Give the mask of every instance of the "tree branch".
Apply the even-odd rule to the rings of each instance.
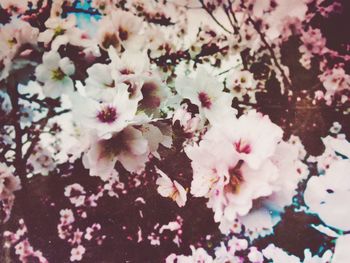
[[[286,87],[287,85],[286,94],[288,94],[289,89],[292,88],[292,84],[290,82],[283,69],[279,63],[277,58],[272,47],[271,47],[267,41],[263,32],[261,32],[261,31],[258,24],[249,16],[247,21],[251,23],[259,35],[262,41],[269,52],[274,63],[280,72],[284,80]]]
[[[216,23],[218,25],[225,31],[228,33],[233,34],[233,33],[220,23],[221,22],[217,20],[217,19],[212,13],[205,5],[203,1],[204,0],[199,0],[203,8],[211,17]]]
[[[22,183],[22,187],[25,189],[27,183],[26,172],[26,163],[23,158],[22,146],[22,142],[23,132],[21,128],[20,121],[20,112],[19,97],[19,93],[17,89],[17,83],[14,76],[12,74],[8,79],[8,93],[9,93],[12,106],[12,115],[14,119],[13,124],[15,132],[15,159],[14,164],[15,170],[17,174],[21,179]]]
[[[65,109],[58,112],[54,111],[54,109],[49,107],[47,115],[35,123],[38,125],[39,125],[38,131],[35,135],[31,141],[31,143],[26,152],[24,156],[24,160],[28,160],[28,159],[32,153],[35,147],[40,140],[41,131],[44,129],[48,122],[51,118],[57,116],[70,112],[70,110],[69,109]]]

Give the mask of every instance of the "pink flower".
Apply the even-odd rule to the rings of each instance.
[[[78,245],[77,247],[73,248],[72,247],[70,260],[73,261],[81,261],[84,254],[86,250],[82,245]]]
[[[107,139],[111,138],[112,134],[122,131],[127,125],[133,121],[137,110],[138,100],[130,99],[130,95],[128,91],[128,86],[122,83],[117,86],[116,92],[112,94],[111,101],[105,102],[99,102],[93,99],[84,97],[77,95],[73,98],[74,105],[73,109],[73,113],[82,126],[87,128],[92,131],[96,132],[98,137]]]
[[[1,200],[13,197],[13,192],[18,190],[21,189],[21,185],[20,180],[17,176],[14,176],[11,170],[11,168],[2,163],[0,163],[0,200]]]
[[[103,139],[92,141],[91,146],[83,157],[83,163],[86,168],[90,169],[90,175],[101,176],[109,176],[113,171],[116,162],[118,161],[123,165],[125,169],[131,172],[140,172],[144,169],[145,165],[148,160],[148,156],[150,152],[148,141],[143,136],[142,132],[132,126],[128,126],[122,131],[113,135],[110,139],[107,140]]]
[[[155,181],[158,186],[157,190],[160,195],[164,197],[168,197],[175,201],[179,207],[180,207],[184,206],[187,200],[187,196],[186,191],[181,184],[179,184],[176,180],[172,181],[165,173],[158,169],[157,168],[158,173],[162,176]]]
[[[176,89],[180,96],[185,99],[189,99],[191,103],[197,105],[199,109],[199,113],[204,117],[208,119],[210,123],[215,122],[223,118],[232,118],[232,116],[235,116],[236,112],[231,106],[232,99],[232,95],[223,91],[224,87],[221,82],[217,81],[214,77],[210,76],[205,70],[201,68],[196,73],[195,79],[183,76],[176,79],[175,84]]]
[[[84,189],[80,184],[76,183],[65,187],[65,190],[64,195],[70,199],[71,203],[78,207],[83,205],[85,201],[85,197],[86,193]]]
[[[60,220],[62,224],[67,225],[68,225],[74,222],[75,219],[74,218],[73,211],[70,209],[63,209],[61,210],[60,211]]]

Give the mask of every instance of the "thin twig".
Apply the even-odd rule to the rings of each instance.
[[[38,127],[39,132],[33,137],[32,142],[28,148],[24,156],[24,160],[26,160],[29,158],[40,139],[41,132],[45,127],[50,119],[53,117],[57,116],[70,112],[70,110],[69,109],[65,109],[58,112],[54,111],[55,110],[51,108],[47,109],[49,110],[46,116],[38,121],[37,124],[39,124],[39,129]]]
[[[12,106],[13,116],[14,119],[13,124],[15,132],[15,159],[14,164],[17,174],[21,179],[23,189],[25,189],[27,184],[26,171],[26,164],[23,159],[22,144],[23,132],[21,128],[20,121],[20,116],[19,93],[17,89],[17,83],[14,76],[10,76],[8,79],[8,93],[9,93]]]
[[[233,34],[233,33],[220,23],[221,22],[217,20],[217,19],[212,13],[205,5],[203,1],[204,0],[199,0],[203,8],[211,17],[216,23],[219,26],[225,31],[228,33]]]
[[[224,5],[223,8],[230,23],[234,31],[234,34],[239,34],[239,30],[237,25],[235,25],[230,15],[232,12],[230,14],[229,9],[231,7]]]
[[[287,95],[289,90],[291,87],[292,89],[292,85],[289,80],[284,71],[279,63],[277,58],[272,47],[269,45],[266,39],[264,34],[261,32],[259,27],[257,23],[249,16],[248,18],[248,22],[250,22],[253,26],[255,30],[256,30],[265,46],[268,50],[276,67],[278,68],[284,80],[286,85],[288,86],[286,92]]]

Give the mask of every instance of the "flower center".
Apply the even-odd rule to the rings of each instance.
[[[241,87],[239,86],[235,86],[233,89],[234,92],[239,93],[241,92]]]
[[[229,179],[229,183],[225,185],[225,188],[224,188],[226,192],[237,193],[239,190],[240,185],[244,182],[244,179],[241,170],[241,166],[242,166],[244,162],[241,160],[240,160],[235,167],[229,169],[229,173],[230,177]]]
[[[210,109],[208,108],[210,108],[212,104],[210,99],[208,95],[206,93],[202,92],[201,91],[198,95],[198,97],[200,101],[202,107]]]
[[[104,37],[103,41],[102,42],[102,47],[106,48],[106,49],[110,46],[117,47],[119,42],[117,36],[115,34],[111,34],[107,33]]]
[[[179,193],[176,188],[175,190],[174,188],[174,192],[170,194],[169,198],[170,197],[173,201],[176,201],[177,197],[178,199]]]
[[[124,68],[120,70],[120,73],[123,75],[128,75],[136,73],[131,69],[125,68]]]
[[[119,28],[119,38],[123,41],[127,40],[128,38],[128,31],[122,28]]]
[[[65,76],[65,74],[60,68],[56,68],[58,69],[52,70],[52,79],[58,81],[62,80]]]
[[[249,154],[251,151],[251,146],[246,142],[243,141],[245,140],[239,139],[239,141],[235,142],[234,145],[235,148],[238,153],[242,153]]]
[[[114,122],[117,118],[117,112],[116,108],[115,108],[111,106],[105,106],[102,110],[98,112],[97,117],[102,123],[106,123],[110,124]]]
[[[62,27],[58,26],[54,29],[54,37],[56,37],[60,35],[63,35],[65,33],[65,29],[61,28]]]
[[[10,39],[7,41],[9,45],[11,48],[16,44],[17,44],[17,40],[15,38],[11,38],[13,39]]]

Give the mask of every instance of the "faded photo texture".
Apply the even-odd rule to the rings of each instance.
[[[0,0],[0,263],[120,263],[350,263],[350,0]]]

